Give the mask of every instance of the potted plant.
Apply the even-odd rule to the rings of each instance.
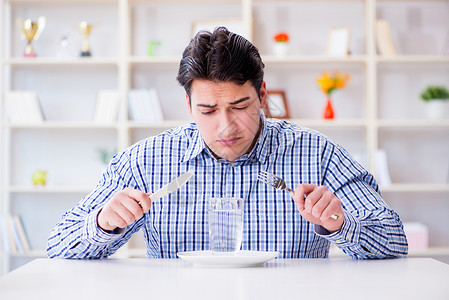
[[[441,86],[429,86],[423,90],[420,95],[421,99],[426,103],[428,117],[431,119],[440,119],[444,118],[446,108],[446,104],[449,99],[449,91],[445,87]]]
[[[288,54],[288,50],[289,46],[288,43],[290,38],[289,37],[288,33],[284,32],[278,32],[278,33],[274,35],[273,40],[274,38],[273,50],[275,55],[280,56],[284,56]]]

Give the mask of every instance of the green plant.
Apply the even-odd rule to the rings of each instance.
[[[421,94],[420,96],[423,101],[427,102],[433,100],[445,100],[449,99],[449,92],[445,87],[441,86],[428,86]]]
[[[103,164],[107,165],[112,158],[116,150],[112,150],[110,151],[106,148],[102,148],[102,147],[97,149],[99,156],[100,159]]]

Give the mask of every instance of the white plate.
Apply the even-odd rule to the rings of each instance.
[[[266,262],[275,258],[279,255],[279,252],[252,251],[242,250],[237,253],[229,255],[230,254],[225,255],[215,254],[210,251],[197,251],[179,252],[177,253],[178,257],[186,261],[198,266],[219,267],[247,267],[262,266]]]

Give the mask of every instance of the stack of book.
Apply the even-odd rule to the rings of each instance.
[[[130,119],[136,121],[156,122],[164,120],[161,106],[157,92],[155,89],[136,89],[128,91],[129,111]]]
[[[30,245],[29,240],[24,229],[22,221],[20,215],[7,215],[4,217],[0,217],[0,224],[2,240],[2,248],[5,253],[17,254],[18,253],[23,254],[30,251]]]
[[[8,118],[11,123],[42,123],[44,119],[38,98],[37,93],[33,91],[10,91],[5,93],[5,102]]]
[[[120,95],[118,90],[100,90],[97,95],[97,100],[93,120],[96,123],[114,123],[117,119],[120,103]]]

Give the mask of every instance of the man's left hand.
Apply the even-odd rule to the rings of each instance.
[[[330,232],[334,232],[340,230],[344,222],[344,218],[343,209],[340,200],[324,186],[319,186],[312,184],[299,184],[295,190],[293,198],[301,215],[310,222],[324,227]],[[330,217],[335,214],[338,218],[336,220]]]

